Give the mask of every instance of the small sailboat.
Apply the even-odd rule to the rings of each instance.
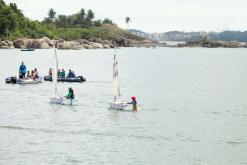
[[[116,52],[116,48],[115,50],[113,64],[113,83],[114,93],[114,97],[113,101],[109,101],[108,103],[109,103],[111,109],[122,110],[130,110],[126,108],[130,105],[126,102],[124,102],[120,100],[120,86],[119,82],[118,65]]]
[[[67,99],[63,97],[60,97],[58,94],[57,81],[58,75],[57,77],[58,65],[58,61],[56,49],[55,47],[54,50],[53,63],[52,78],[54,86],[54,97],[51,97],[50,99],[50,103],[55,104],[70,105],[74,104],[73,103],[73,99]]]

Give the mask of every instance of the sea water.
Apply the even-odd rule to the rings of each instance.
[[[53,49],[43,50],[36,50],[32,52],[22,52],[17,49],[0,51],[0,164],[13,165],[17,164],[24,165],[43,164],[48,165],[75,164],[100,165],[104,164],[115,165],[182,165],[247,165],[247,49],[227,49],[219,48],[215,49],[199,48],[122,48],[117,50],[122,100],[129,101],[131,96],[135,95],[141,107],[138,112],[129,112],[110,110],[107,101],[113,100],[112,74],[113,49],[105,50],[101,49],[95,50],[58,50],[59,68],[67,71],[71,69],[78,75],[82,75],[88,80],[84,83],[58,83],[58,91],[60,96],[66,95],[70,86],[74,89],[77,104],[73,106],[53,105],[49,103],[50,97],[54,96],[54,88],[52,82],[45,82],[38,84],[27,85],[5,84],[5,78],[14,75],[18,76],[18,68],[22,60],[26,65],[28,70],[38,69],[40,76],[48,75],[48,69],[52,67]]]

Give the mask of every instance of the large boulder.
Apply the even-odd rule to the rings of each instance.
[[[103,42],[105,41],[100,38],[90,38],[89,41],[92,42],[101,43],[105,43]]]
[[[54,45],[54,41],[50,39],[47,37],[43,37],[42,40],[47,43],[50,47],[53,47]]]
[[[241,43],[236,41],[233,41],[228,43],[228,48],[238,48],[242,47]]]
[[[13,44],[15,48],[26,48],[26,45],[28,41],[28,39],[19,39],[15,40]]]
[[[41,42],[39,46],[39,49],[49,49],[50,47],[50,45],[46,42]]]
[[[92,46],[88,44],[84,44],[84,48],[87,49],[93,49],[93,47]]]
[[[100,43],[98,43],[90,42],[90,46],[94,49],[96,49],[100,48],[101,49],[105,47]]]
[[[246,48],[247,48],[247,42],[245,42],[244,44],[243,42],[243,47]]]
[[[107,49],[111,48],[111,46],[107,44],[103,44],[103,46],[106,50]]]
[[[128,44],[126,38],[122,37],[123,38],[115,38],[112,40],[115,45],[118,46],[124,47],[128,47]]]
[[[9,41],[0,41],[0,48],[8,49],[11,48],[15,48],[13,46],[13,42]]]
[[[89,44],[90,42],[88,40],[84,39],[79,39],[75,41],[82,45],[83,44]]]
[[[27,41],[26,47],[28,48],[43,49],[49,49],[50,47],[48,43],[47,43],[45,39],[41,38],[43,39],[31,39]]]
[[[80,49],[82,47],[78,42],[74,41],[70,41],[58,40],[60,41],[56,42],[56,47],[60,49]]]

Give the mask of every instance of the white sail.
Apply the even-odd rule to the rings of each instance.
[[[118,69],[118,65],[116,53],[114,54],[113,67],[113,79],[114,95],[114,101],[116,101],[117,97],[121,96],[120,95],[120,89],[119,78]]]
[[[54,51],[53,62],[52,77],[53,82],[55,91],[55,98],[58,97],[57,86],[57,79],[58,65],[58,61],[56,49],[55,47],[54,49],[55,53]]]

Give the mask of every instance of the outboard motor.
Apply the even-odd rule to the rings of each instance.
[[[6,84],[7,83],[16,84],[17,82],[17,78],[15,77],[9,77],[5,79]]]
[[[80,77],[81,82],[82,81],[86,81],[86,79],[82,76],[77,76]]]

